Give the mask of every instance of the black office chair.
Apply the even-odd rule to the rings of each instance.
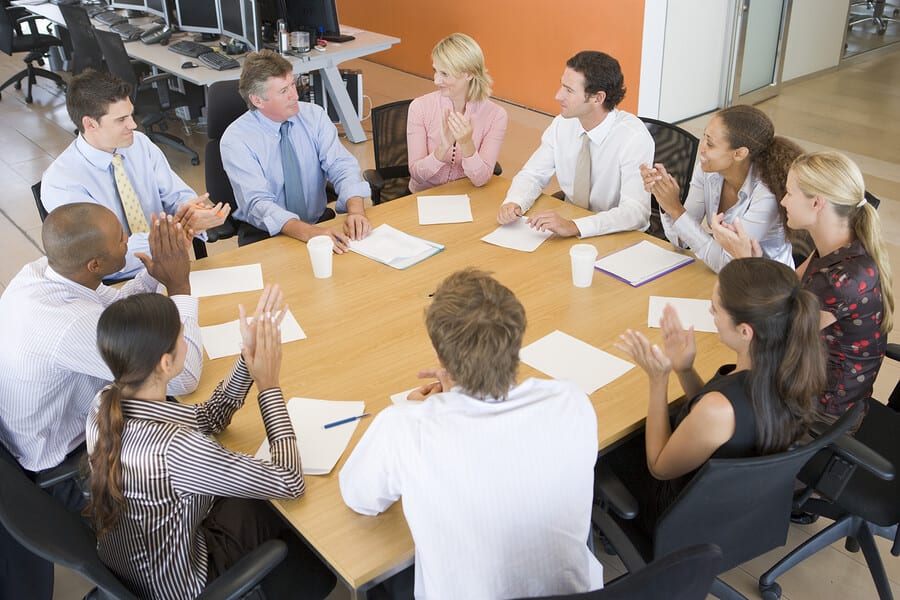
[[[695,164],[699,143],[698,138],[682,128],[663,121],[646,117],[640,117],[650,133],[655,145],[654,163],[662,163],[668,172],[676,179],[681,191],[681,202],[684,203],[688,195],[690,182]],[[666,239],[662,226],[659,206],[655,198],[651,194],[651,206],[650,227],[646,232],[661,239]]]
[[[11,535],[26,548],[38,556],[76,571],[97,586],[87,598],[113,598],[121,600],[137,600],[136,596],[106,567],[97,554],[95,535],[79,516],[68,511],[56,500],[37,487],[21,470],[6,461],[0,461],[0,521]],[[251,592],[268,573],[283,560],[286,552],[284,541],[272,540],[260,546],[207,586],[197,599],[239,599]]]
[[[214,82],[208,89],[207,100],[207,132],[208,140],[204,151],[206,189],[212,201],[227,203],[231,208],[231,212],[224,224],[217,229],[217,239],[224,239],[232,237],[238,233],[240,223],[233,216],[237,208],[234,192],[223,165],[219,146],[221,138],[228,126],[247,110],[247,105],[238,92],[238,80]]]
[[[849,411],[820,437],[805,445],[792,450],[767,456],[739,459],[711,459],[702,467],[658,520],[651,537],[633,525],[637,503],[609,467],[600,462],[595,472],[595,507],[592,517],[593,524],[608,540],[630,573],[638,571],[655,558],[694,544],[713,543],[721,549],[723,557],[719,572],[724,572],[786,543],[796,476],[805,463],[821,449],[831,446],[851,425],[861,412],[861,406]],[[746,600],[744,596],[717,577],[708,592],[719,598]]]
[[[91,20],[82,6],[60,4],[59,9],[63,17],[72,48],[72,55],[70,59],[70,68],[73,74],[77,74],[89,68],[99,71],[105,71],[106,67],[101,50],[94,36]]]
[[[900,557],[900,479],[895,476],[900,460],[900,413],[871,398],[868,402],[868,412],[853,438],[844,438],[834,453],[819,453],[801,472],[799,478],[819,493],[799,504],[797,509],[834,520],[832,524],[814,535],[792,551],[759,578],[759,588],[764,600],[778,600],[782,588],[774,581],[797,564],[840,539],[847,538],[846,549],[856,552],[861,548],[881,600],[892,599],[891,586],[874,539],[875,535],[892,540],[891,555]],[[900,362],[900,344],[889,344],[887,357]],[[900,380],[890,396],[893,402],[900,402]]]
[[[58,38],[51,35],[38,33],[36,20],[40,18],[36,15],[29,15],[16,18],[17,13],[11,12],[8,0],[1,0],[0,5],[0,51],[11,56],[16,53],[27,53],[23,59],[26,64],[26,68],[11,77],[0,86],[0,91],[12,85],[17,89],[21,89],[22,80],[27,78],[25,101],[29,104],[33,102],[32,88],[38,76],[54,81],[58,87],[64,87],[65,83],[61,76],[51,71],[35,66],[35,62],[43,66],[43,57],[51,47],[62,46],[62,41]],[[20,24],[28,22],[30,33],[24,34]]]
[[[198,165],[200,161],[198,153],[186,145],[182,139],[165,132],[166,127],[167,112],[179,107],[189,106],[188,98],[182,93],[169,89],[167,82],[175,77],[167,73],[145,77],[140,79],[135,71],[121,37],[113,32],[94,29],[94,35],[103,54],[110,72],[132,86],[132,101],[141,126],[144,132],[153,142],[171,147],[190,156],[192,165]]]
[[[408,109],[412,100],[401,100],[373,108],[371,113],[373,126],[372,137],[374,149],[375,169],[364,170],[363,177],[370,185],[373,205],[410,194],[408,185],[410,177],[408,162],[407,127]],[[493,175],[502,175],[502,167],[496,162]]]

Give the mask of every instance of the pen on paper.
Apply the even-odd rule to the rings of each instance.
[[[370,416],[370,413],[364,413],[364,414],[357,416],[347,418],[325,424],[323,428],[326,429],[352,422]]]

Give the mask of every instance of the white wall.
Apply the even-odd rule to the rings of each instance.
[[[842,55],[844,34],[847,26],[848,0],[793,0],[782,78],[783,82],[838,65]]]

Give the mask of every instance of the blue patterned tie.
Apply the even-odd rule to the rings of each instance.
[[[285,200],[287,210],[298,215],[301,221],[308,222],[307,207],[303,190],[299,160],[290,139],[290,128],[292,124],[289,120],[281,124],[280,131],[280,149],[284,180]]]

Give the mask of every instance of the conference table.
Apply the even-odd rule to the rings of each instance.
[[[469,194],[474,222],[419,226],[416,196],[407,196],[369,209],[367,213],[373,227],[386,223],[407,233],[445,245],[445,250],[407,269],[398,270],[353,253],[334,256],[332,278],[314,279],[306,245],[283,235],[194,262],[193,270],[261,263],[265,283],[278,283],[307,338],[284,345],[281,382],[285,397],[365,401],[366,412],[377,413],[391,404],[390,395],[421,384],[416,373],[437,363],[424,326],[424,312],[439,282],[448,274],[470,266],[488,271],[515,293],[527,310],[526,345],[558,329],[605,351],[626,358],[612,346],[626,327],[645,331],[652,341],[661,342],[659,330],[647,328],[648,299],[650,295],[709,299],[716,276],[699,260],[637,288],[597,271],[589,289],[572,286],[569,247],[582,241],[597,246],[600,257],[644,239],[669,248],[668,243],[635,231],[584,239],[550,237],[532,254],[495,246],[479,240],[497,227],[495,216],[511,181],[496,176],[486,185],[476,189],[465,179],[433,189],[421,195]],[[362,418],[334,471],[324,476],[308,476],[305,497],[272,503],[356,596],[362,598],[371,586],[411,564],[415,548],[399,502],[375,518],[356,514],[342,503],[337,473],[372,420]],[[590,396],[596,412],[600,448],[607,447],[644,426],[649,385],[643,371],[638,366]],[[253,390],[248,401],[219,440],[230,449],[255,454],[265,434]],[[259,291],[200,298],[200,322],[204,327],[236,319],[238,302],[251,310],[260,295]],[[697,369],[703,378],[711,377],[720,364],[733,361],[733,354],[719,342],[716,334],[697,333]],[[204,400],[232,366],[235,357],[206,361],[198,390],[181,400],[195,403]],[[587,211],[543,195],[531,210],[556,209],[569,218],[586,215]],[[547,376],[522,363],[518,379]],[[669,389],[670,402],[682,396],[674,376]],[[342,226],[344,217],[339,215],[333,226]]]
[[[323,51],[312,50],[300,56],[285,56],[292,64],[294,73],[299,74],[317,71],[321,74],[324,87],[340,119],[347,137],[351,142],[360,143],[367,140],[357,112],[353,106],[338,67],[341,63],[383,51],[400,42],[399,38],[368,31],[353,29],[354,40],[342,43],[329,43]],[[169,51],[167,46],[156,44],[148,45],[138,41],[124,43],[129,56],[176,76],[181,79],[206,88],[217,81],[239,79],[241,68],[219,71],[203,66],[185,69],[180,66],[188,61],[199,62],[191,58]],[[61,26],[65,24],[58,6],[48,2],[41,4],[26,4],[24,8]],[[183,39],[190,39],[193,34],[181,32],[173,34],[170,44]],[[152,20],[148,17],[129,20],[136,24],[148,23]],[[95,22],[95,26],[102,29],[106,27]],[[237,61],[242,62],[244,56],[237,56]]]

